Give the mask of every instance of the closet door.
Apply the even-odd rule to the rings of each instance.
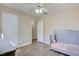
[[[17,46],[17,16],[13,14],[3,12],[2,15],[2,32],[4,36],[4,39],[8,40],[10,42],[15,46]]]
[[[44,25],[43,20],[41,20],[37,22],[37,40],[41,42],[44,42]]]

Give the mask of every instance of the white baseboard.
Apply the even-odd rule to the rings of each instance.
[[[18,48],[22,47],[32,44],[32,42],[28,42],[30,43],[23,44],[19,46],[16,47]]]
[[[39,41],[37,42],[41,42],[46,44],[49,44],[49,42],[45,41]]]
[[[16,47],[18,48],[22,47],[32,44],[32,42],[28,42],[30,43],[23,44],[19,46]],[[49,44],[49,42],[45,41],[41,43]],[[41,42],[40,40],[39,42]]]
[[[46,41],[43,43],[48,44],[50,43]]]
[[[40,42],[45,43],[42,41],[38,40],[36,41]]]

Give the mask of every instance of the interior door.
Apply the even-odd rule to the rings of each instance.
[[[44,42],[44,29],[43,24],[43,20],[39,21],[37,23],[37,40],[41,42]]]
[[[2,15],[2,32],[4,36],[4,40],[5,39],[9,41],[14,45],[17,46],[17,16],[13,14],[3,12]]]

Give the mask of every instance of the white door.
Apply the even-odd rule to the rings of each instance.
[[[2,13],[2,30],[4,37],[4,39],[9,40],[13,45],[17,46],[17,16],[13,14],[7,13]]]
[[[40,42],[44,42],[44,33],[43,24],[43,20],[39,21],[37,23],[37,40]]]

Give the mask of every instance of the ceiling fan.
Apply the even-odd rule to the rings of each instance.
[[[40,3],[36,5],[36,9],[35,10],[37,14],[42,15],[46,15],[47,14],[47,10],[43,7],[45,4]]]

